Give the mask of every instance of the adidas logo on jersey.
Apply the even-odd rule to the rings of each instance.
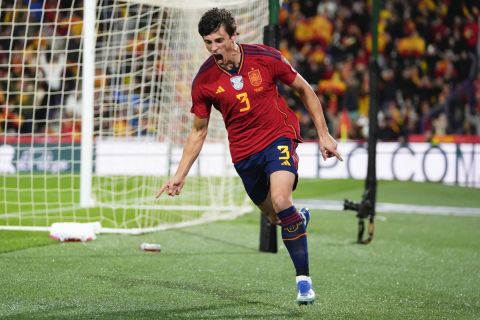
[[[216,94],[222,93],[226,91],[225,90],[222,86],[218,86],[217,91],[216,89]]]
[[[285,161],[280,164],[286,166],[291,166],[290,162],[287,160],[285,160]]]

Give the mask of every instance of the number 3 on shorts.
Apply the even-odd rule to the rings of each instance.
[[[290,154],[288,146],[284,145],[280,145],[276,148],[280,151],[281,155],[279,158],[279,160],[283,160],[282,165],[292,166],[288,160],[290,159]]]

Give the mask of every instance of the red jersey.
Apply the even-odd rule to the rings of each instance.
[[[199,70],[192,84],[192,104],[191,112],[200,118],[209,118],[212,105],[221,112],[227,130],[232,161],[236,163],[260,151],[277,139],[284,136],[301,142],[299,123],[295,114],[287,105],[284,99],[278,93],[276,81],[279,80],[288,85],[292,83],[298,74],[276,49],[263,45],[254,45],[240,44],[241,60],[238,71],[232,74],[220,67],[212,56],[206,60]]]

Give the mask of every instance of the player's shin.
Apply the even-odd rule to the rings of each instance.
[[[289,253],[296,270],[296,275],[309,276],[309,270],[308,251],[306,227],[302,217],[293,205],[292,206],[278,213],[278,217],[281,221],[282,233],[282,239]]]

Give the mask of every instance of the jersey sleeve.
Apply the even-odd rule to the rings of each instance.
[[[209,118],[211,111],[212,104],[209,98],[202,94],[202,90],[198,84],[198,81],[194,81],[192,85],[192,89],[191,93],[192,97],[192,106],[190,112],[203,119]]]
[[[274,61],[272,65],[271,64],[273,76],[277,79],[288,85],[290,85],[295,79],[297,75],[297,71],[292,67],[285,57],[283,57],[279,51],[274,49],[276,54],[278,58],[276,59],[271,59]]]

